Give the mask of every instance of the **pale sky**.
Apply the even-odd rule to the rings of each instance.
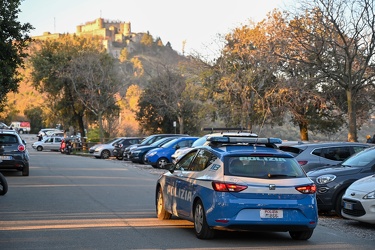
[[[149,32],[154,38],[160,37],[164,44],[170,42],[173,49],[181,53],[184,40],[185,42],[185,54],[190,54],[196,51],[204,56],[211,57],[221,48],[217,34],[225,35],[235,28],[247,24],[252,20],[257,22],[265,18],[267,13],[276,8],[285,10],[285,3],[289,0],[189,0],[185,1],[177,0],[78,0],[23,0],[20,6],[19,22],[23,23],[28,22],[36,29],[31,31],[30,36],[41,35],[45,32],[58,33],[75,33],[77,26],[96,19],[100,17],[105,19],[131,23],[132,32]]]

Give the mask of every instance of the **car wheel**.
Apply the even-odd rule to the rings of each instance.
[[[108,159],[110,156],[110,152],[107,150],[103,150],[101,153],[101,158],[104,159]]]
[[[147,160],[146,159],[146,152],[144,155],[139,158],[140,159],[140,163],[142,164],[146,164]]]
[[[121,160],[123,160],[123,157],[121,156],[117,156],[116,159]]]
[[[335,202],[334,209],[337,215],[341,217],[342,217],[341,211],[342,207],[342,198],[345,192],[345,190],[341,191],[337,197],[336,201]]]
[[[22,170],[22,176],[29,176],[29,166],[24,166]]]
[[[8,189],[8,185],[6,180],[4,176],[2,176],[4,175],[0,173],[0,195],[5,195],[7,193]]]
[[[314,230],[312,229],[308,230],[302,231],[289,231],[289,233],[292,239],[297,240],[308,240],[312,235]]]
[[[171,218],[171,213],[167,212],[164,207],[164,201],[162,192],[161,188],[158,188],[156,200],[156,210],[157,218],[160,220],[167,220]]]
[[[202,239],[210,239],[214,237],[214,235],[215,231],[208,226],[206,219],[204,208],[202,203],[199,199],[195,204],[194,211],[194,228],[197,238]]]
[[[37,146],[36,150],[37,148],[37,151],[42,151],[43,149],[43,147],[41,146]]]
[[[163,157],[161,158],[159,158],[157,162],[157,168],[163,168],[164,166],[165,165],[170,162],[168,160],[168,159]]]

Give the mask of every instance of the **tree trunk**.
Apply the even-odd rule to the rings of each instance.
[[[102,112],[98,112],[98,120],[99,130],[100,142],[103,143],[104,143],[104,138],[103,125]]]
[[[351,142],[357,142],[358,140],[357,136],[356,121],[356,108],[355,101],[352,97],[352,89],[351,91],[350,89],[346,91],[347,96],[348,110],[348,119],[349,125],[348,123],[349,128],[348,135],[348,141]]]
[[[178,118],[179,126],[179,132],[180,134],[184,134],[184,122],[183,118],[179,116]]]
[[[299,123],[300,133],[300,139],[303,141],[307,141],[309,140],[308,135],[308,127],[306,122],[301,122],[303,123]]]

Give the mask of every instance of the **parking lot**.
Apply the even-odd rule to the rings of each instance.
[[[370,240],[375,240],[375,225],[367,224],[345,219],[337,216],[334,213],[330,214],[323,214],[319,213],[319,225],[329,228],[333,230],[338,230],[344,232],[349,232],[359,238]],[[133,163],[128,161],[120,161],[115,158],[110,158],[105,161],[115,161],[119,164],[123,164],[127,166],[137,167],[136,168],[142,171],[147,171],[147,172],[155,175],[159,175],[165,172],[167,170],[156,169],[148,165],[140,164]],[[30,146],[34,142],[38,140],[35,134],[25,134],[21,136],[27,141],[27,147],[29,151],[36,151]],[[99,161],[104,161],[103,159],[96,159]]]

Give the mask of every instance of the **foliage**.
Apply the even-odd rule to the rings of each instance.
[[[89,51],[95,53],[100,53],[103,49],[100,39],[95,38],[81,37],[67,35],[63,35],[59,38],[54,40],[37,41],[33,44],[32,53],[30,60],[30,64],[32,68],[31,78],[34,86],[37,90],[46,94],[51,117],[54,117],[55,123],[61,123],[65,129],[71,126],[78,127],[81,134],[85,137],[85,132],[83,118],[86,108],[82,105],[77,96],[70,79],[66,75],[67,71],[72,60],[82,53]]]
[[[27,55],[24,51],[31,39],[27,34],[33,27],[28,23],[22,24],[17,21],[18,17],[20,1],[15,0],[11,1],[5,0],[0,0],[0,111],[1,111],[6,100],[6,96],[8,92],[17,92],[19,84],[22,78],[17,69],[19,67],[23,67],[24,59]]]
[[[339,0],[335,1],[327,0],[314,0],[312,1],[305,1],[300,5],[304,7],[288,22],[289,28],[284,30],[285,34],[295,43],[293,53],[285,54],[282,56],[287,60],[291,60],[301,63],[307,68],[313,69],[318,73],[314,76],[317,83],[326,84],[333,84],[337,89],[341,89],[345,92],[347,108],[347,120],[349,128],[348,137],[348,141],[357,141],[357,109],[361,106],[356,104],[360,98],[364,88],[368,90],[373,88],[372,80],[375,74],[374,60],[375,50],[375,4],[373,0]],[[284,43],[289,43],[286,39]]]
[[[38,133],[40,129],[44,128],[45,126],[43,123],[43,117],[42,119],[43,111],[41,107],[31,107],[25,110],[25,114],[28,118],[30,122],[31,126],[30,134],[31,133]]]

